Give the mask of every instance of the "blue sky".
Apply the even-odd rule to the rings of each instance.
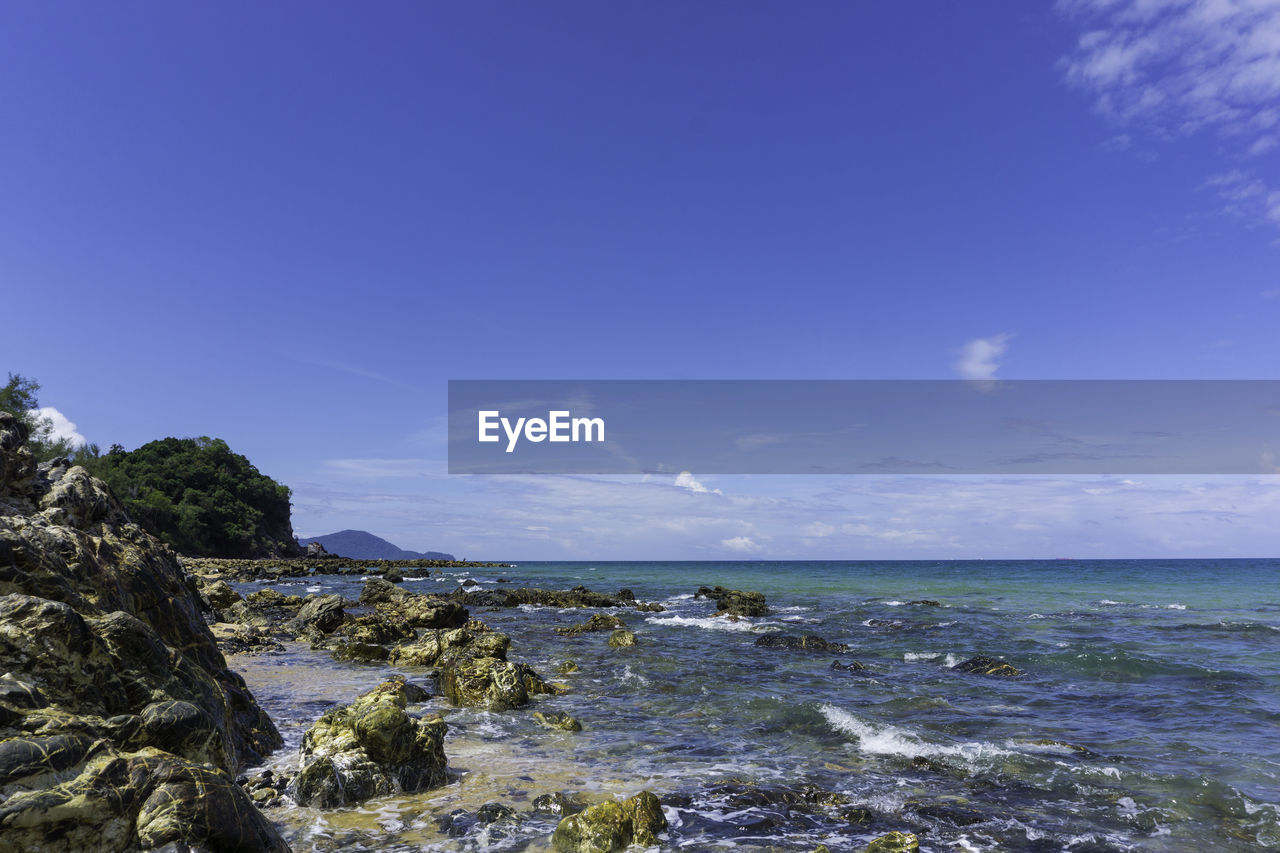
[[[1280,8],[1262,0],[1073,0],[1056,4],[978,3],[348,4],[26,4],[7,7],[0,36],[0,280],[6,312],[0,366],[41,381],[43,398],[90,440],[132,447],[164,435],[218,435],[295,491],[295,527],[303,535],[363,527],[403,545],[487,558],[637,558],[1275,554],[1275,479],[707,478],[451,478],[444,474],[445,381],[456,378],[1276,378],[1280,363]]]

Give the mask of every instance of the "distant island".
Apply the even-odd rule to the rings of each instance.
[[[456,558],[448,553],[432,551],[418,552],[402,549],[390,542],[366,531],[347,529],[335,533],[309,538],[298,538],[298,543],[304,548],[312,543],[319,543],[329,554],[355,559],[386,560],[441,560],[452,561]]]

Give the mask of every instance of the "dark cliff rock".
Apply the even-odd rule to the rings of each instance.
[[[6,413],[0,413],[0,673],[0,835],[15,849],[131,851],[192,844],[211,851],[288,850],[280,837],[233,780],[240,769],[280,746],[280,735],[238,675],[229,670],[204,619],[207,606],[171,551],[131,522],[104,484],[62,460],[36,467],[24,445],[28,429]]]

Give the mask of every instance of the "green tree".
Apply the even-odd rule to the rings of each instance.
[[[106,455],[94,453],[87,468],[107,482],[134,521],[180,552],[200,556],[247,557],[290,553],[296,548],[290,520],[290,490],[259,472],[244,456],[234,453],[221,438],[168,438],[151,442],[129,453],[114,445]]]
[[[7,382],[0,390],[0,410],[8,412],[26,423],[30,429],[28,444],[38,461],[46,461],[59,456],[74,456],[82,450],[88,451],[88,447],[79,449],[69,439],[54,436],[54,423],[51,418],[39,414],[40,405],[38,395],[41,386],[36,380],[9,372]],[[92,446],[92,456],[97,457],[97,447]]]

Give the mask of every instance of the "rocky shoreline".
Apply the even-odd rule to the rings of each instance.
[[[596,611],[583,621],[555,629],[562,642],[583,642],[593,634],[618,655],[646,640],[628,626],[629,616],[663,612],[663,604],[638,600],[631,590],[479,588],[464,583],[444,595],[412,592],[402,582],[447,568],[506,567],[502,564],[448,561],[242,560],[181,559],[131,523],[104,485],[61,460],[36,467],[24,447],[25,426],[0,413],[0,833],[16,851],[287,851],[287,841],[262,811],[295,805],[326,810],[444,787],[454,781],[445,747],[447,720],[421,708],[429,698],[493,713],[526,713],[537,726],[562,738],[583,731],[583,722],[565,712],[529,708],[535,697],[563,695],[574,688],[541,674],[516,654],[511,638],[475,616],[529,606]],[[300,642],[341,662],[368,662],[404,668],[417,676],[377,674],[359,696],[319,714],[303,735],[295,770],[246,772],[283,745],[280,733],[223,655],[273,654]],[[562,792],[536,798],[527,816],[497,801],[472,812],[453,812],[439,828],[452,836],[477,825],[555,819],[548,841],[555,850],[594,853],[665,844],[669,814],[682,808],[684,793],[640,789],[625,797],[597,798]],[[858,849],[882,852],[918,850],[918,839],[872,809],[811,786],[769,788],[730,779],[707,795],[845,822],[857,834],[880,827],[886,832]],[[331,594],[291,595],[265,586],[243,595],[229,584],[317,575],[366,575],[357,599]],[[771,613],[762,593],[702,586],[695,596],[715,603],[715,618],[730,623]],[[805,653],[845,658],[850,648],[810,635],[797,637],[774,633],[754,643],[769,654]],[[978,658],[955,667],[960,673],[1013,677],[1019,672],[999,659]],[[579,674],[579,665],[567,657],[554,668],[560,677]],[[836,661],[836,669],[864,670],[862,663]]]

